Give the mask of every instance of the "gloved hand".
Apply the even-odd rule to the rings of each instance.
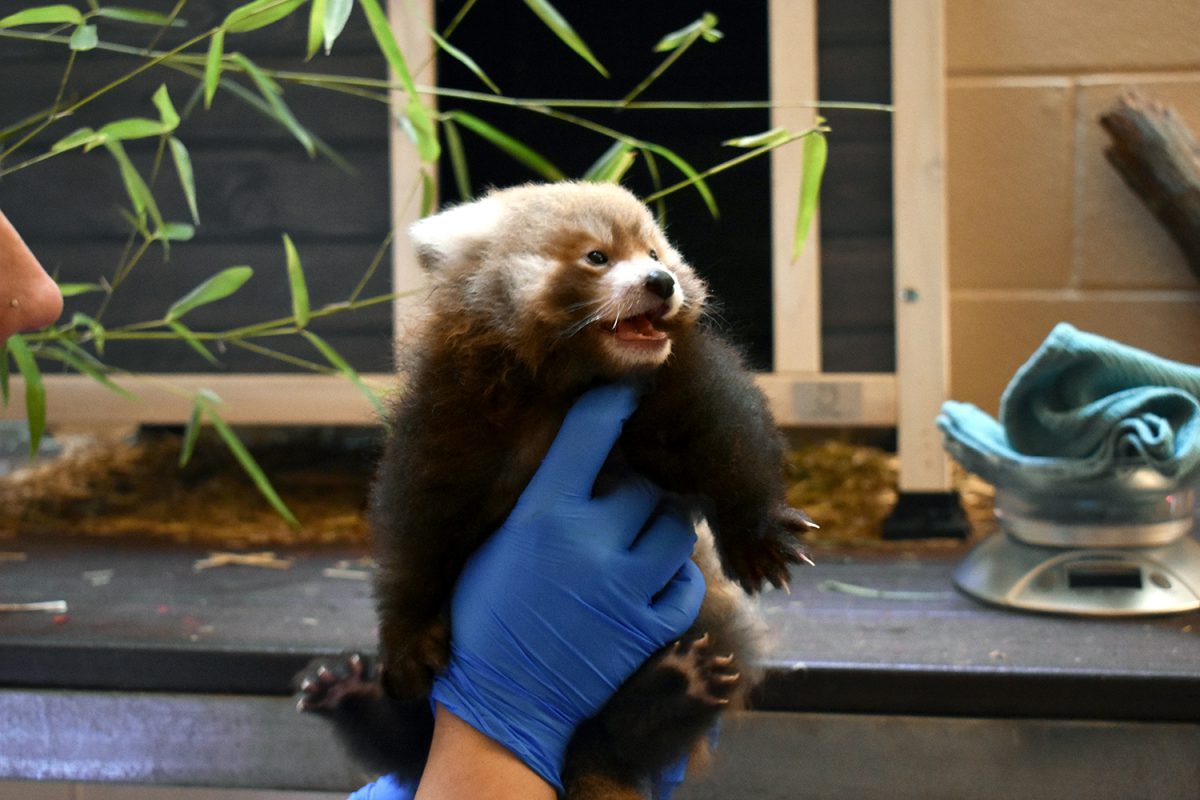
[[[435,679],[432,698],[473,727],[512,751],[544,779],[561,790],[560,771],[566,747],[577,725],[594,714],[650,654],[682,634],[696,618],[704,592],[704,580],[689,557],[696,539],[692,524],[681,512],[662,506],[662,491],[640,476],[625,474],[602,496],[593,497],[593,484],[624,424],[637,405],[637,392],[628,385],[607,385],[588,392],[572,407],[542,464],[504,524],[469,561],[457,585],[452,604],[451,656],[448,668]]]
[[[402,783],[396,776],[388,775],[360,788],[349,796],[347,800],[412,800],[415,794],[415,787],[408,783]]]

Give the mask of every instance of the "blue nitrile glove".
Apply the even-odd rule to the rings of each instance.
[[[628,385],[608,385],[589,391],[572,407],[542,464],[504,524],[468,562],[453,594],[450,665],[435,680],[432,696],[439,704],[511,751],[548,782],[561,790],[560,772],[566,747],[578,724],[597,713],[617,688],[654,652],[686,631],[697,615],[704,593],[704,579],[689,558],[696,539],[692,524],[681,512],[661,506],[662,491],[641,476],[625,475],[603,496],[592,497],[593,484],[624,424],[637,405],[637,392]]]
[[[408,783],[403,783],[395,776],[390,775],[381,778],[374,782],[364,786],[349,796],[348,800],[412,800],[415,794],[415,787]]]

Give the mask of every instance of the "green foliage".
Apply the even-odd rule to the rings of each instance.
[[[597,70],[602,75],[607,78],[609,74],[605,67],[598,61],[586,44],[575,31],[568,21],[563,17],[551,3],[546,0],[523,0],[526,4],[558,38]]]
[[[393,300],[393,295],[360,296],[391,245],[391,233],[349,297],[319,305],[311,297],[300,254],[289,234],[282,237],[291,315],[223,330],[201,330],[184,321],[194,310],[239,293],[255,272],[247,265],[223,268],[145,322],[107,325],[104,312],[154,243],[167,253],[171,244],[190,241],[201,223],[200,202],[185,128],[193,110],[210,108],[218,96],[265,116],[290,134],[310,157],[346,163],[299,120],[285,101],[286,88],[294,82],[357,95],[371,103],[396,98],[396,121],[409,136],[422,163],[414,190],[424,214],[433,210],[438,195],[434,180],[439,159],[447,156],[459,196],[469,198],[473,192],[463,130],[496,148],[539,178],[555,182],[571,177],[550,158],[488,120],[480,104],[519,109],[594,133],[602,140],[596,160],[578,177],[589,181],[620,182],[634,169],[645,169],[657,190],[644,199],[663,213],[663,198],[685,189],[696,191],[714,218],[720,212],[707,178],[802,139],[804,167],[792,254],[799,254],[814,218],[826,156],[825,126],[801,132],[778,129],[731,139],[724,144],[743,152],[719,164],[698,169],[665,143],[647,141],[597,123],[577,109],[695,108],[697,104],[639,103],[635,99],[699,43],[716,44],[724,37],[711,12],[660,38],[653,50],[665,54],[662,62],[622,98],[611,101],[531,100],[505,95],[474,58],[450,41],[454,29],[475,3],[467,0],[445,31],[425,30],[434,46],[465,67],[487,92],[419,86],[379,0],[250,0],[231,10],[219,24],[167,50],[154,49],[165,29],[188,26],[179,15],[188,1],[177,2],[170,14],[89,0],[84,4],[40,4],[0,18],[0,38],[35,38],[63,46],[65,68],[57,96],[41,114],[0,129],[0,180],[51,157],[108,157],[121,180],[129,208],[120,210],[130,229],[128,248],[111,276],[59,286],[66,297],[95,295],[99,302],[94,314],[75,312],[70,320],[0,345],[0,396],[8,405],[10,363],[23,379],[26,411],[34,453],[46,427],[46,389],[38,361],[48,361],[89,378],[124,398],[133,397],[119,382],[128,374],[104,361],[107,342],[139,340],[183,342],[213,366],[226,346],[240,347],[324,374],[341,375],[360,390],[383,420],[385,410],[379,397],[336,349],[311,329],[312,321]],[[235,50],[238,37],[303,13],[306,35],[297,59],[310,60],[331,51],[357,6],[392,73],[390,80],[270,69]],[[189,460],[201,426],[212,425],[266,500],[291,524],[298,523],[222,415],[222,400],[203,388],[194,394],[180,464]],[[140,80],[160,82],[150,99],[155,112],[70,130],[67,123],[81,108],[128,83]],[[143,59],[137,68],[79,99],[65,91],[75,65],[92,51],[113,51]],[[571,24],[549,0],[522,0],[554,36],[605,78],[608,71]],[[161,164],[173,171],[169,189],[183,193],[189,221],[165,219],[159,202]],[[320,355],[320,361],[302,359],[256,343],[270,337],[299,335]],[[190,99],[177,107],[154,67],[172,69],[196,81]],[[116,25],[147,29],[147,45],[140,49],[108,42],[104,33]],[[125,149],[128,142],[156,146],[153,166],[138,168]],[[18,159],[47,128],[58,135],[44,152]],[[456,99],[477,103],[471,112],[455,106]],[[677,182],[667,185],[663,169],[677,173]],[[500,38],[499,47],[521,46]]]
[[[809,233],[819,201],[819,194],[827,158],[827,139],[822,131],[814,131],[804,139],[801,188],[792,251],[792,259],[797,260]]]

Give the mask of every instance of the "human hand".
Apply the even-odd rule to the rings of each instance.
[[[505,523],[468,562],[457,584],[452,604],[451,656],[448,668],[435,679],[432,696],[441,706],[513,752],[545,780],[561,789],[560,771],[566,747],[578,724],[596,713],[616,690],[654,651],[681,635],[696,618],[704,592],[704,579],[689,559],[696,537],[691,523],[680,511],[662,505],[662,491],[641,476],[625,474],[602,496],[592,496],[595,479],[638,400],[631,386],[615,384],[588,391],[570,410],[546,457]]]

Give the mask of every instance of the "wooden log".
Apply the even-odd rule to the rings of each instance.
[[[1100,123],[1112,140],[1112,146],[1105,151],[1105,155],[1124,180],[1146,205],[1181,248],[1193,272],[1200,278],[1200,146],[1186,125],[1170,107],[1132,91],[1121,96],[1115,106],[1100,117]]]

